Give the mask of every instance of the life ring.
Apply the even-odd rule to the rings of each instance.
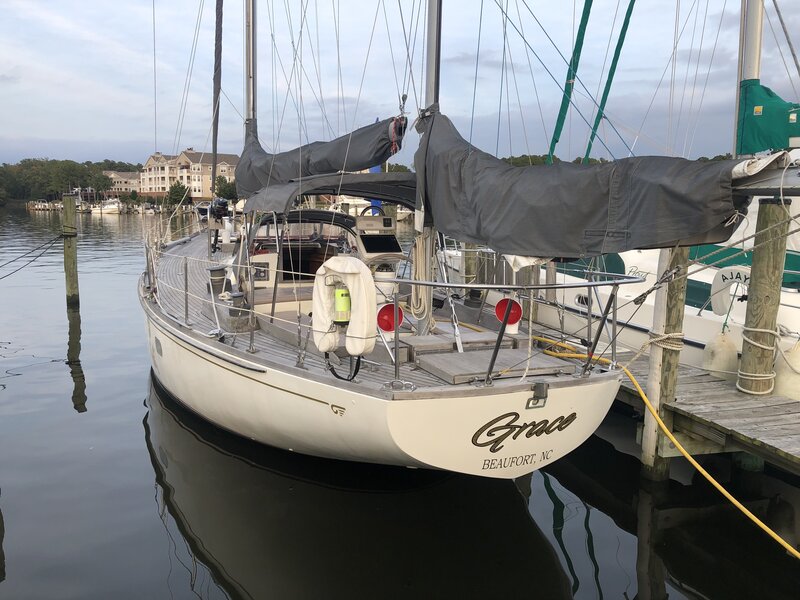
[[[742,286],[749,286],[750,276],[750,268],[745,266],[733,266],[719,269],[715,275],[711,287],[711,294],[710,299],[712,311],[716,314],[722,316],[727,315],[730,309],[731,299],[728,289],[735,284]]]
[[[316,270],[312,299],[312,325],[314,342],[320,352],[331,352],[339,346],[339,329],[335,323],[335,290],[337,281],[347,287],[350,298],[350,317],[345,334],[345,348],[352,357],[371,353],[374,348],[377,331],[376,319],[377,303],[375,283],[370,269],[359,259],[349,256],[336,256],[328,259]]]

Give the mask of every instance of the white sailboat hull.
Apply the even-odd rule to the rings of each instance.
[[[551,377],[545,406],[529,408],[533,396],[530,385],[480,388],[474,386],[436,387],[383,397],[358,392],[336,383],[317,379],[302,368],[272,368],[265,359],[249,360],[212,339],[205,341],[189,335],[181,327],[163,317],[143,298],[153,370],[159,382],[186,406],[213,423],[239,435],[286,450],[328,458],[414,467],[425,467],[498,478],[514,478],[537,469],[569,453],[592,434],[608,412],[620,385],[620,373],[595,373],[589,378],[574,376]]]

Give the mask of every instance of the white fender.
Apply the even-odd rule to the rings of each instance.
[[[359,259],[349,256],[334,256],[325,261],[316,272],[312,300],[312,324],[314,343],[321,352],[331,352],[338,346],[339,330],[333,325],[334,307],[334,286],[326,284],[326,280],[336,277],[348,288],[351,301],[351,316],[345,335],[347,352],[352,356],[358,356],[370,353],[374,348],[377,331],[376,319],[377,301],[374,281],[370,269]]]
[[[750,268],[743,266],[733,266],[719,269],[714,278],[711,287],[711,307],[714,313],[721,316],[728,314],[731,300],[728,290],[732,285],[737,284],[748,286],[750,281]]]

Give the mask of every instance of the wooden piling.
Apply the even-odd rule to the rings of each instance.
[[[63,207],[62,218],[62,233],[64,241],[64,268],[66,283],[66,302],[68,308],[79,308],[79,295],[77,261],[77,238],[76,215],[76,201],[80,198],[72,195],[63,195],[62,200]]]
[[[676,333],[682,330],[687,282],[685,275],[689,252],[689,248],[678,248],[671,251],[663,250],[659,262],[659,277],[666,271],[680,267],[678,278],[668,284],[666,288],[657,290],[652,335],[659,336],[663,334]],[[655,345],[650,346],[650,372],[647,389],[649,399],[667,426],[671,428],[672,422],[671,413],[667,411],[664,405],[674,400],[676,395],[680,351]],[[662,481],[669,478],[669,459],[658,455],[659,439],[663,436],[655,418],[646,410],[642,440],[643,476],[653,481]]]
[[[738,389],[753,394],[765,394],[770,392],[774,386],[773,366],[774,352],[772,348],[777,343],[776,336],[763,331],[776,331],[777,315],[780,300],[786,248],[786,237],[789,225],[786,215],[786,206],[791,204],[791,199],[785,198],[783,204],[779,198],[760,199],[749,287],[741,363],[737,383]]]

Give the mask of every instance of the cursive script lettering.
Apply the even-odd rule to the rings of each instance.
[[[574,412],[566,416],[561,415],[550,421],[544,419],[540,421],[518,422],[520,415],[514,411],[499,416],[484,425],[476,431],[472,438],[473,445],[480,447],[489,447],[490,452],[495,453],[502,449],[505,441],[509,439],[516,440],[524,433],[526,439],[534,436],[549,435],[557,431],[562,431],[578,418]]]

